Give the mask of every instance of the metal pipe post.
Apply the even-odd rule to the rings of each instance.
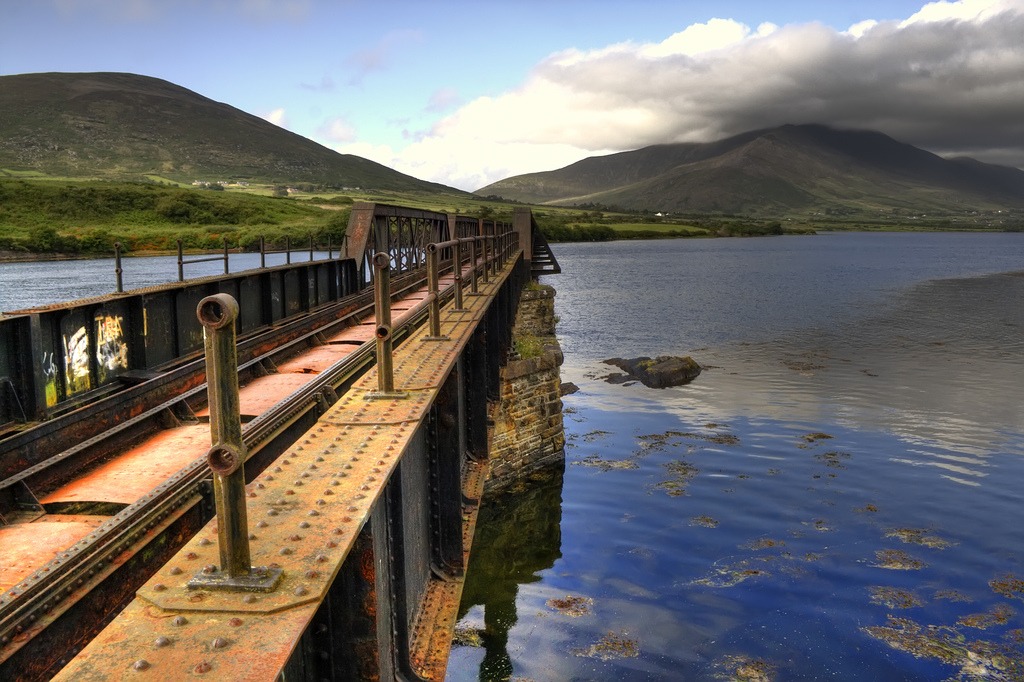
[[[176,240],[177,244],[177,257],[178,273],[178,281],[180,282],[184,281],[184,275],[183,250],[182,239]]]
[[[435,339],[441,338],[441,314],[439,298],[439,291],[440,287],[438,282],[437,265],[437,245],[433,244],[427,244],[427,291],[430,298],[430,338]]]
[[[477,239],[473,238],[469,243],[470,247],[470,260],[472,265],[471,270],[470,288],[471,294],[475,295],[479,294],[478,288],[477,275]]]
[[[379,393],[388,394],[394,393],[393,367],[393,347],[390,292],[390,255],[386,252],[376,252],[373,258],[375,273],[376,348],[377,352],[378,383]]]
[[[198,305],[197,314],[205,330],[205,343],[212,446],[208,454],[209,463],[215,475],[214,479],[220,548],[221,568],[233,577],[249,573],[251,565],[248,536],[243,467],[245,451],[241,430],[235,323],[240,308],[234,298],[225,293],[204,298]]]
[[[188,583],[190,588],[270,591],[274,589],[281,575],[280,569],[252,568],[248,532],[244,467],[246,453],[241,426],[235,322],[239,313],[238,302],[230,295],[221,293],[203,298],[197,306],[197,315],[205,331],[206,370],[212,445],[206,456],[213,474],[219,545],[220,567],[207,566]]]
[[[463,297],[463,279],[462,275],[463,265],[463,257],[462,244],[461,240],[455,240],[455,252],[453,268],[454,279],[455,305],[455,311],[465,311]]]
[[[484,260],[482,272],[482,278],[484,283],[487,284],[489,280],[489,261],[488,240],[486,236],[481,237],[483,260]]]
[[[228,241],[227,237],[223,237],[223,248],[224,270],[224,274],[229,274],[229,252]]]
[[[121,258],[121,253],[122,245],[118,240],[114,245],[115,251],[115,266],[116,288],[116,293],[123,293],[123,274]]]

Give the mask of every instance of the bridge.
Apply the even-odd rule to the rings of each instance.
[[[536,275],[559,269],[529,210],[517,208],[511,224],[379,204],[354,205],[343,256],[206,278],[0,316],[0,676],[4,679],[118,679],[146,675],[167,680],[206,674],[221,679],[443,679],[477,516],[490,467],[495,412],[503,409],[502,366],[509,355],[514,320],[525,285]]]

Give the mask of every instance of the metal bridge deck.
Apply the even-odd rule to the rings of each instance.
[[[0,546],[4,547],[0,561],[0,592],[10,589],[85,538],[123,507],[140,499],[189,464],[204,458],[210,444],[208,407],[196,412],[199,422],[184,423],[157,433],[143,442],[48,493],[38,500],[46,511],[29,522],[0,525]],[[323,341],[323,345],[314,347],[279,365],[275,373],[256,378],[240,389],[242,420],[247,421],[265,412],[310,382],[316,376],[372,339],[375,325],[371,315]],[[408,310],[426,296],[425,290],[413,292],[391,305],[394,311]],[[450,275],[445,283],[450,284],[453,279]]]
[[[463,311],[450,304],[443,310],[443,339],[430,338],[424,324],[394,350],[394,394],[379,395],[377,369],[370,370],[319,419],[316,426],[246,487],[253,565],[284,569],[282,582],[273,592],[261,593],[189,589],[188,583],[201,569],[218,565],[217,520],[213,520],[137,592],[137,598],[55,677],[59,680],[139,679],[144,670],[153,679],[183,679],[197,674],[219,679],[275,679],[287,665],[350,552],[359,560],[357,542],[387,484],[415,438],[421,437],[427,414],[497,291],[511,270],[511,264],[480,289],[480,296],[467,295]],[[443,679],[463,580],[430,577],[418,619],[410,658],[417,676],[429,679]],[[280,373],[265,379],[307,375],[371,336],[372,324],[351,328],[326,344],[278,368]],[[462,528],[464,559],[468,559],[487,463],[465,461],[462,488]],[[249,385],[250,396],[242,398],[243,415],[276,398],[275,390],[258,380]],[[416,303],[414,297],[392,307],[398,312]],[[381,567],[363,566],[370,574]]]

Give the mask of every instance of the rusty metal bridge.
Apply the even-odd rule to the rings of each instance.
[[[512,224],[376,204],[354,205],[344,256],[189,281],[25,311],[0,318],[0,679],[179,679],[195,675],[229,679],[442,679],[487,469],[490,405],[494,402],[520,291],[531,275],[558,268],[528,209],[516,209]]]

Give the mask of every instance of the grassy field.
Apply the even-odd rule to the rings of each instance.
[[[339,243],[346,229],[352,203],[365,201],[511,221],[516,204],[468,196],[424,191],[328,191],[302,183],[292,186],[261,184],[218,186],[212,189],[184,185],[154,174],[147,183],[73,179],[0,169],[0,254],[5,258],[32,257],[37,254],[93,255],[110,254],[118,241],[126,252],[171,252],[179,239],[189,250],[212,250],[222,248],[225,237],[232,248],[255,248],[261,237],[276,248],[287,238],[300,243],[312,237],[318,244]],[[772,221],[732,216],[659,216],[534,205],[534,216],[549,241],[603,241],[621,239],[744,236],[813,232],[820,229],[893,230],[979,229],[977,225],[960,225],[938,220],[890,220],[862,221],[801,216]]]

